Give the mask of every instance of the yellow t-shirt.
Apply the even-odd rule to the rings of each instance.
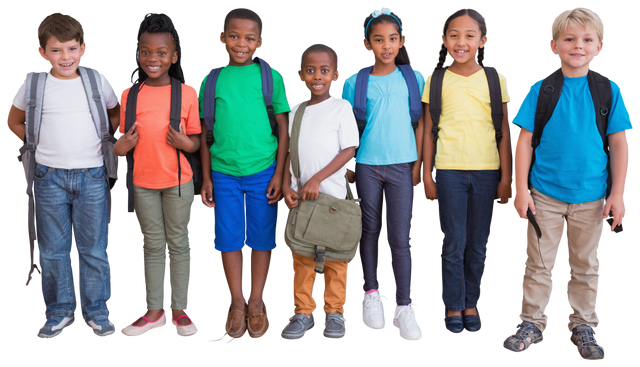
[[[495,131],[491,115],[490,97],[487,79],[484,70],[480,70],[472,75],[465,77],[446,70],[443,81],[442,100],[442,110],[440,118],[435,165],[436,169],[477,170],[495,170],[500,168],[500,162],[495,137]],[[499,74],[503,104],[510,101],[507,90],[505,76]],[[426,81],[422,98],[422,102],[429,103],[429,98],[431,75]]]

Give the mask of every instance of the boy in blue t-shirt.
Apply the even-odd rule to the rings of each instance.
[[[106,303],[110,296],[110,269],[107,254],[109,211],[109,188],[104,165],[101,139],[96,130],[84,85],[77,68],[85,49],[82,25],[70,16],[56,13],[44,18],[38,29],[40,55],[52,64],[46,79],[42,104],[35,109],[41,108],[41,121],[38,141],[35,151],[34,195],[40,263],[42,270],[42,287],[47,320],[37,335],[43,338],[55,337],[65,328],[73,323],[76,301],[73,283],[70,254],[73,232],[79,257],[80,297],[83,318],[98,336],[111,335],[116,330],[110,321]],[[29,97],[25,97],[26,82],[19,90],[13,102],[8,119],[9,128],[21,139],[25,139],[25,120]],[[102,96],[114,131],[119,125],[119,106],[117,97],[106,79],[101,74]]]
[[[576,345],[581,356],[586,359],[600,359],[604,357],[604,349],[595,342],[593,329],[598,323],[595,307],[597,294],[598,268],[597,250],[602,230],[602,219],[613,213],[612,230],[621,223],[625,213],[623,194],[629,154],[624,130],[631,129],[630,119],[617,85],[611,81],[611,105],[606,132],[609,146],[612,183],[610,196],[605,199],[607,187],[607,157],[596,121],[595,109],[587,78],[590,62],[602,49],[603,25],[598,15],[587,9],[579,8],[562,13],[553,23],[552,51],[560,57],[564,81],[559,100],[535,150],[535,164],[531,167],[533,149],[531,144],[536,114],[536,108],[542,82],[536,83],[531,89],[513,122],[522,128],[516,150],[516,189],[515,206],[521,218],[527,218],[527,210],[530,209],[543,234],[538,238],[531,223],[528,228],[528,255],[523,285],[522,321],[517,332],[504,341],[505,348],[517,352],[526,349],[530,344],[542,341],[542,331],[546,328],[547,318],[544,312],[551,293],[551,273],[566,220],[571,276],[568,286],[569,302],[574,311],[569,317],[569,328],[572,332],[571,340]],[[530,192],[527,182],[529,177],[531,185]]]
[[[213,143],[209,150],[201,149],[203,175],[202,200],[206,206],[215,208],[215,246],[222,254],[223,265],[231,296],[231,304],[226,324],[226,332],[234,338],[241,337],[247,329],[251,337],[261,337],[267,330],[269,325],[262,297],[270,262],[271,250],[276,247],[275,236],[277,212],[277,203],[282,197],[282,180],[288,148],[288,116],[289,108],[281,75],[272,68],[273,86],[273,108],[278,127],[278,139],[273,135],[263,95],[260,65],[253,62],[253,55],[261,43],[262,21],[256,13],[247,9],[235,9],[227,14],[221,39],[229,55],[229,64],[221,70],[215,86],[215,123],[213,127]],[[246,302],[242,292],[242,272],[243,264],[242,249],[245,243],[252,248],[251,263],[252,294]],[[207,77],[199,90],[201,119],[204,119],[205,88]],[[206,146],[206,123],[202,120],[202,146]]]

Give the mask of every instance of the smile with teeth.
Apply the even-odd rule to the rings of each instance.
[[[463,56],[467,54],[468,52],[468,50],[456,50],[455,53],[459,56]]]
[[[246,55],[248,53],[244,52],[239,52],[237,51],[235,52],[237,56],[241,57]]]
[[[321,90],[324,86],[324,84],[314,84],[316,85],[312,85],[312,88],[316,90]]]
[[[61,64],[59,64],[63,67],[69,67],[73,65],[75,63],[73,62],[69,62],[71,63]]]
[[[152,72],[158,71],[160,67],[158,66],[148,66],[149,71]]]

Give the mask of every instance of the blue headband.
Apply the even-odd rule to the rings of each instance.
[[[383,8],[380,10],[374,10],[371,14],[372,17],[367,24],[365,28],[365,38],[367,38],[368,27],[372,20],[384,14],[392,17],[396,20],[399,26],[401,32],[402,30],[402,26],[400,22],[391,12],[389,8]]]

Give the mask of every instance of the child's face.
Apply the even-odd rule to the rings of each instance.
[[[374,52],[376,63],[383,64],[390,64],[395,63],[395,59],[399,51],[403,46],[405,41],[404,36],[401,37],[396,24],[385,22],[372,26],[369,38],[364,40],[365,47],[369,50]]]
[[[591,27],[585,29],[578,27],[567,26],[567,28],[559,35],[557,40],[552,40],[551,45],[552,51],[560,56],[563,74],[568,77],[578,77],[586,75],[589,69],[589,64],[594,57],[599,54],[603,44],[599,39],[597,35],[596,30]]]
[[[253,64],[252,58],[257,48],[261,46],[261,38],[259,35],[259,29],[258,24],[254,21],[246,19],[231,19],[228,24],[225,32],[222,32],[220,37],[222,44],[223,42],[230,57],[229,66],[241,66]]]
[[[76,40],[61,42],[56,38],[52,36],[47,41],[45,50],[41,46],[39,49],[41,56],[50,62],[52,66],[51,73],[55,78],[62,79],[73,79],[79,76],[77,70],[80,60],[84,53],[85,49],[85,43],[81,44]]]
[[[171,81],[168,71],[172,64],[177,62],[178,56],[172,36],[167,33],[149,33],[145,32],[140,36],[139,43],[139,57],[140,67],[148,76],[146,84],[150,86],[163,86],[170,85]]]
[[[300,77],[312,94],[311,100],[311,104],[322,102],[330,97],[329,93],[331,82],[338,79],[338,73],[335,66],[335,62],[330,54],[323,52],[317,53],[308,53],[302,61],[302,68],[299,72]]]
[[[449,24],[446,34],[442,36],[444,44],[450,56],[454,59],[454,63],[463,64],[470,62],[476,64],[476,55],[479,48],[483,47],[486,42],[486,36],[483,37],[480,29],[476,21],[468,15],[463,15],[452,20]]]

